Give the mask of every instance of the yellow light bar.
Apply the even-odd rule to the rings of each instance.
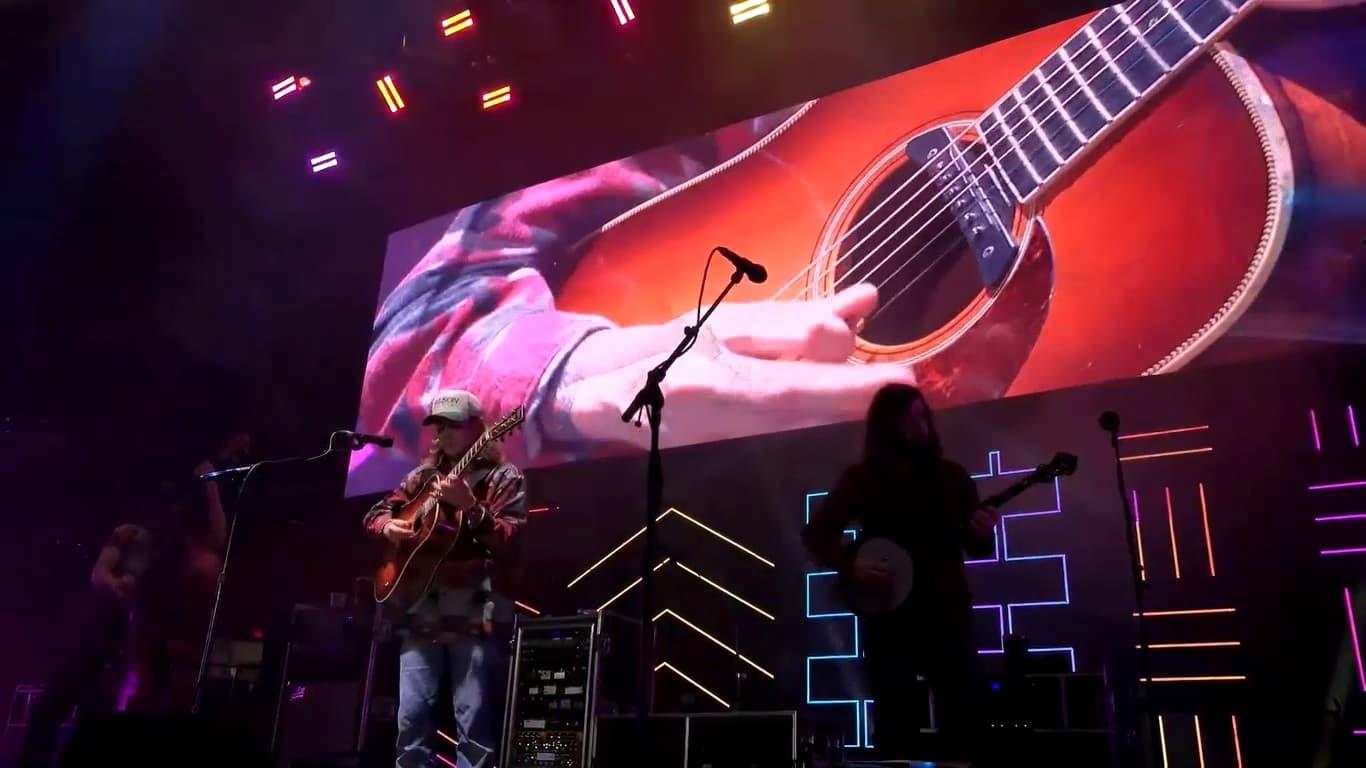
[[[501,104],[506,103],[511,101],[511,86],[504,86],[482,94],[482,107],[486,110]]]
[[[739,24],[757,17],[769,14],[771,10],[771,4],[766,0],[743,0],[742,2],[732,3],[729,8],[733,24]]]
[[[474,24],[471,10],[466,10],[441,20],[440,24],[442,29],[443,35],[448,37],[463,30],[471,28]]]

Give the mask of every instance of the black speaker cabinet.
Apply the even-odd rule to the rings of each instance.
[[[643,740],[635,717],[598,717],[592,768],[636,768],[643,765],[661,768],[792,768],[797,758],[797,716],[795,711],[773,712],[737,712],[678,715],[656,715],[647,719]]]

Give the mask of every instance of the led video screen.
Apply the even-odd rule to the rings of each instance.
[[[696,316],[703,269],[714,246],[724,246],[766,267],[766,282],[742,281],[667,377],[662,442],[668,447],[860,419],[872,392],[890,381],[915,381],[939,408],[1291,351],[1307,343],[1361,339],[1364,278],[1359,249],[1366,132],[1360,122],[1362,25],[1325,31],[1312,25],[1317,9],[1291,13],[1242,2],[1140,0],[1041,29],[845,91],[498,197],[393,233],[388,242],[357,428],[394,436],[394,450],[357,452],[352,461],[349,494],[386,489],[429,448],[420,422],[432,397],[441,388],[471,389],[493,418],[526,405],[526,423],[508,439],[515,459],[533,467],[648,447],[648,430],[622,422],[621,411]],[[708,304],[733,271],[718,255],[700,299]],[[1274,46],[1243,28],[1277,26]]]

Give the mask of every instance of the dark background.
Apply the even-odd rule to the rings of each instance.
[[[1081,12],[1095,2],[780,2],[772,18],[732,29],[721,2],[637,3],[638,23],[621,30],[605,1],[469,2],[481,19],[476,38],[442,46],[432,30],[447,9],[435,3],[14,2],[0,3],[0,82],[5,82],[0,297],[10,315],[0,336],[0,484],[8,491],[7,530],[0,548],[0,691],[44,678],[47,649],[107,530],[152,505],[164,480],[184,478],[229,424],[251,427],[259,457],[320,450],[329,431],[352,424],[387,233],[465,204],[901,70]],[[1094,412],[1118,403],[1137,429],[1209,422],[1217,432],[1214,457],[1166,472],[1134,466],[1135,484],[1146,495],[1163,483],[1220,482],[1210,507],[1231,515],[1215,535],[1232,544],[1220,582],[1154,595],[1154,603],[1189,596],[1263,609],[1239,631],[1260,653],[1235,662],[1261,686],[1242,707],[1268,741],[1284,722],[1288,743],[1305,748],[1343,634],[1333,588],[1360,576],[1317,559],[1305,519],[1271,515],[1306,503],[1293,493],[1308,477],[1360,469],[1360,454],[1340,453],[1331,467],[1281,435],[1301,435],[1307,407],[1338,409],[1362,392],[1360,366],[1336,352],[1309,366],[1297,358],[1244,375],[1241,369],[1122,383],[975,407],[942,418],[954,452],[976,472],[991,448],[1016,467],[1070,446],[1083,456],[1086,474],[1064,485],[1064,517],[1049,520],[1046,534],[1088,569],[1071,575],[1077,601],[1057,641],[1078,646],[1078,668],[1098,671],[1126,641],[1122,547]],[[667,501],[763,550],[787,575],[767,582],[717,561],[717,580],[767,588],[780,633],[731,627],[757,660],[771,659],[780,682],[741,693],[739,704],[796,703],[803,671],[782,628],[802,630],[795,537],[803,493],[820,490],[850,453],[857,429],[833,428],[673,453]],[[242,530],[228,592],[225,634],[273,633],[284,607],[348,588],[370,554],[355,525],[368,499],[340,501],[342,464],[311,474],[265,479]],[[536,502],[559,507],[538,519],[526,545],[560,574],[633,531],[639,466],[629,462],[557,469],[539,476]],[[410,107],[397,121],[381,110],[371,82],[380,71],[399,72]],[[479,90],[505,80],[519,89],[514,108],[484,115],[476,108]],[[275,104],[268,86],[287,74],[307,74],[317,83],[299,99]],[[1216,695],[1168,701],[1166,711],[1228,713],[1235,704]],[[311,175],[306,157],[332,148],[342,153],[339,173]],[[527,601],[551,611],[583,606],[553,591],[527,592]],[[803,632],[807,654],[825,653],[819,633]],[[786,456],[786,467],[758,466],[760,456]],[[555,554],[552,537],[576,542]]]

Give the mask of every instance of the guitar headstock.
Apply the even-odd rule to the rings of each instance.
[[[1070,476],[1075,472],[1079,459],[1073,454],[1058,452],[1050,461],[1037,467],[1030,477],[1037,482],[1046,482],[1061,476]]]
[[[517,406],[485,431],[485,435],[488,440],[500,439],[520,426],[525,421],[525,406]]]

